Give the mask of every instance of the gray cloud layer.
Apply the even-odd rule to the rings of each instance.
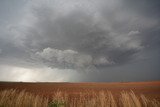
[[[0,38],[0,65],[7,65],[18,67],[22,67],[30,69],[40,68],[42,65],[53,69],[53,72],[51,70],[42,73],[44,73],[53,75],[54,72],[61,72],[60,75],[65,74],[64,70],[73,70],[68,74],[73,75],[67,81],[76,81],[74,77],[77,77],[77,81],[119,81],[126,76],[125,81],[154,80],[160,79],[160,77],[154,76],[159,74],[158,62],[156,59],[160,58],[158,54],[160,52],[159,48],[160,42],[159,31],[160,33],[160,21],[159,6],[160,2],[157,0],[155,2],[147,0],[138,1],[138,0],[133,1],[129,0],[101,0],[97,1],[93,0],[88,1],[86,0],[79,1],[71,0],[68,1],[64,0],[59,1],[57,0],[52,1],[48,0],[47,1],[42,0],[38,1],[26,1],[22,3],[24,6],[22,10],[12,15],[13,18],[9,22],[4,20],[5,18],[1,20],[1,24],[0,31],[2,31]],[[0,14],[7,18],[9,17],[5,15],[5,11],[0,11]],[[142,74],[141,76],[135,77],[136,73]],[[41,78],[39,81],[48,81]],[[146,78],[145,76],[147,72],[150,72]],[[109,75],[115,77],[115,79],[108,76]],[[144,65],[148,65],[147,69]],[[96,71],[100,71],[97,75]],[[150,73],[154,75],[150,77]],[[23,7],[19,7],[20,10]],[[73,73],[74,70],[77,73]],[[87,70],[87,74],[84,74]],[[89,71],[93,71],[95,72],[88,72]]]

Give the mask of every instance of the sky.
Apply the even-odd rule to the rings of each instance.
[[[155,81],[160,80],[160,4],[160,0],[0,0],[0,76],[0,81],[13,81],[36,82],[118,82],[141,81]]]

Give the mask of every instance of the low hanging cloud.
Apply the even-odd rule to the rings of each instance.
[[[39,56],[37,57],[43,60],[43,62],[45,62],[51,66],[65,69],[66,67],[66,69],[71,68],[71,69],[78,68],[83,68],[87,67],[86,68],[92,65],[91,62],[92,64],[92,57],[88,55],[80,54],[76,51],[70,50],[61,50],[49,48],[45,48],[42,52],[36,52],[36,56]]]
[[[93,58],[92,56],[84,54],[78,53],[77,51],[69,50],[60,50],[51,48],[47,47],[49,48],[42,49],[44,50],[40,52],[36,52],[34,58],[40,59],[38,60],[41,61],[47,65],[54,68],[67,69],[71,69],[87,71],[91,71],[92,69],[92,71],[97,67],[95,66],[107,65],[111,65],[115,63],[113,62],[108,60],[107,58],[103,57]]]

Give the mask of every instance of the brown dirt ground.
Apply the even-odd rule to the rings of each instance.
[[[102,90],[107,91],[111,91],[114,96],[119,96],[120,92],[124,91],[128,91],[132,90],[133,91],[138,95],[143,94],[147,97],[153,99],[153,98],[159,100],[160,102],[160,81],[155,81],[157,82],[124,82],[106,83],[58,83],[50,82],[52,83],[46,82],[42,82],[44,83],[38,82],[34,83],[16,82],[0,82],[0,90],[10,89],[25,90],[34,94],[42,95],[48,97],[52,97],[53,93],[57,91],[57,90],[66,92],[72,96],[76,96],[79,92],[92,92],[90,91],[98,92]]]

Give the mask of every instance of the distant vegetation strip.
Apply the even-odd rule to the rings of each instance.
[[[97,92],[99,93],[93,91],[86,93],[79,92],[76,97],[68,97],[70,96],[68,93],[60,91],[58,91],[55,93],[54,93],[52,98],[51,99],[43,96],[35,95],[25,91],[26,90],[21,91],[13,89],[8,89],[10,90],[6,90],[0,91],[0,107],[160,107],[160,102],[155,99],[150,99],[146,98],[143,94],[138,96],[132,91],[128,92],[122,91],[120,95],[118,97],[114,97],[110,91],[103,91]]]

